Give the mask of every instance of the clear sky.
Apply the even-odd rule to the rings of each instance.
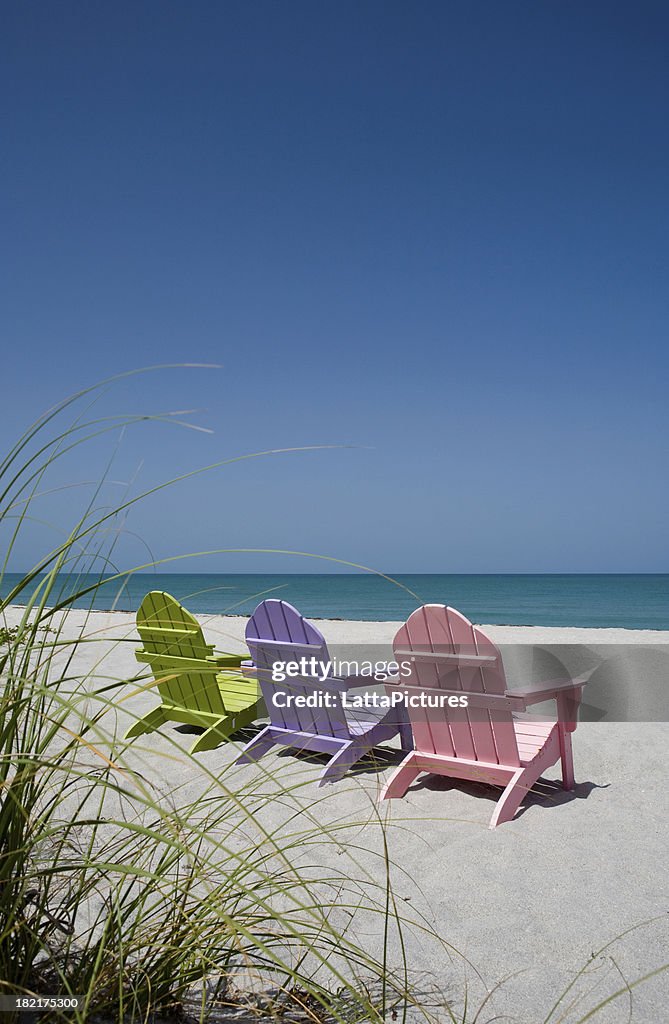
[[[98,407],[113,412],[199,408],[193,420],[214,430],[207,435],[146,423],[126,431],[110,475],[137,488],[229,456],[265,448],[328,443],[357,446],[237,464],[180,485],[134,511],[126,526],[148,542],[156,557],[221,547],[276,547],[314,551],[393,572],[669,571],[668,504],[669,5],[663,2],[449,2],[171,2],[57,3],[10,0],[3,5],[0,39],[2,258],[2,436],[11,440],[29,420],[68,392],[121,370],[174,360],[222,363],[223,370],[164,371],[117,386]],[[236,555],[197,559],[181,569],[303,571],[324,566],[279,557]],[[52,484],[91,479],[104,469],[107,448],[99,445],[54,469]],[[37,523],[27,528],[12,565],[21,570],[58,534]],[[59,527],[66,522],[79,490],[42,498],[37,516]],[[143,544],[130,533],[121,547],[127,565],[145,558]]]

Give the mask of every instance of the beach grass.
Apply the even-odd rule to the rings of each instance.
[[[389,965],[386,954],[392,930],[401,938],[402,920],[393,899],[388,851],[363,878],[355,864],[355,846],[338,825],[323,824],[315,813],[297,815],[290,796],[298,781],[277,778],[269,790],[262,775],[227,771],[215,774],[193,758],[193,775],[208,774],[208,785],[197,794],[162,791],[156,781],[170,774],[169,755],[156,755],[155,780],[131,767],[114,725],[119,683],[77,667],[77,653],[96,641],[84,625],[72,637],[66,628],[71,605],[87,595],[92,607],[97,587],[118,575],[113,553],[119,535],[108,527],[136,498],[128,498],[111,510],[100,501],[103,476],[79,509],[63,542],[41,556],[3,598],[2,610],[18,599],[24,605],[19,624],[0,623],[0,668],[3,684],[0,720],[0,994],[82,995],[80,1009],[63,1011],[63,1019],[145,1020],[154,1013],[176,1016],[199,998],[201,1019],[211,1011],[212,998],[251,1008],[255,1017],[283,1018],[289,1009],[309,1020],[381,1020],[418,1008],[404,963]],[[97,386],[65,400],[30,427],[0,464],[0,525],[4,532],[3,572],[58,460],[100,435],[152,417],[88,418],[80,410],[95,394]],[[342,853],[346,864],[326,872],[304,862],[304,852],[321,845]],[[375,955],[355,938],[355,920],[373,917],[382,953]],[[278,828],[261,825],[266,802],[286,802],[287,824]],[[72,575],[89,573],[98,568],[97,582],[71,587]],[[190,757],[175,741],[174,758]],[[59,579],[69,573],[69,589],[65,595]],[[74,413],[70,424],[59,426],[67,413]]]
[[[394,881],[402,873],[392,858],[393,827],[370,805],[367,816],[342,818],[328,812],[329,795],[304,798],[305,778],[287,763],[271,774],[260,764],[253,773],[187,754],[179,734],[166,733],[161,750],[151,749],[140,768],[134,751],[118,737],[119,693],[128,694],[128,679],[108,678],[95,653],[101,638],[85,613],[72,628],[71,605],[85,597],[92,609],[98,587],[124,575],[115,563],[118,516],[143,496],[127,497],[111,509],[101,499],[104,473],[76,509],[64,540],[42,555],[4,595],[0,608],[0,919],[0,995],[79,995],[80,1007],[54,1011],[40,1019],[88,1021],[211,1020],[226,1019],[328,1022],[425,1021],[481,1024],[496,1019],[489,997],[472,1010],[465,991],[443,996],[406,956],[406,933],[418,932],[447,958],[458,955],[419,912],[397,898]],[[4,546],[2,575],[48,484],[53,463],[107,431],[112,433],[136,421],[176,419],[168,415],[105,419],[85,418],[95,387],[66,399],[26,431],[0,464],[0,523]],[[594,1020],[616,1000],[625,999],[663,966],[607,992],[586,1011],[575,1014],[572,996],[580,975],[547,1010],[546,1022]],[[205,785],[170,785],[171,768],[177,763]],[[364,830],[377,836],[374,852],[359,838]],[[18,622],[6,619],[8,606],[22,604]],[[137,677],[130,695],[151,686]]]

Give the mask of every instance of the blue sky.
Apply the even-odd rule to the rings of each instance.
[[[135,508],[119,552],[127,566],[143,560],[145,540],[157,558],[224,546],[308,550],[395,572],[669,571],[667,374],[669,151],[667,129],[669,10],[665,3],[450,2],[260,3],[7,3],[3,10],[0,85],[3,98],[2,233],[3,438],[12,439],[28,421],[67,393],[116,372],[159,362],[221,362],[223,370],[164,371],[122,383],[100,400],[100,412],[202,409],[191,418],[211,435],[140,423],[118,442],[111,477],[139,488],[241,452],[334,442],[354,447],[255,460],[205,474]],[[38,523],[27,526],[11,563],[18,570],[31,563],[66,524],[82,488],[41,499]],[[181,565],[192,570],[322,571],[324,565],[271,556],[221,555]],[[53,468],[52,485],[93,479],[104,469],[111,438]],[[108,484],[109,501],[123,488]]]

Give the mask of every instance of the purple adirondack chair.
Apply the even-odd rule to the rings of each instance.
[[[436,708],[417,706],[407,708],[416,747],[391,776],[381,795],[381,799],[403,796],[420,773],[427,772],[505,786],[491,819],[490,828],[512,819],[524,796],[547,768],[561,760],[564,789],[574,789],[571,732],[575,730],[584,679],[553,681],[508,691],[500,652],[493,642],[456,610],[440,605],[426,605],[416,610],[398,632],[393,645],[395,660],[411,664],[411,675],[401,681],[404,694],[422,692],[442,702],[452,697],[456,706]],[[526,707],[551,699],[557,700],[557,721],[547,721],[523,714]]]
[[[243,665],[244,673],[258,678],[270,717],[270,724],[248,743],[237,760],[237,764],[257,761],[275,744],[333,755],[318,780],[319,786],[337,781],[367,752],[377,744],[388,740],[399,733],[405,751],[412,747],[411,729],[401,707],[378,713],[378,717],[372,718],[374,709],[365,712],[367,721],[349,719],[342,705],[342,696],[347,690],[369,684],[369,678],[328,676],[323,680],[312,674],[275,683],[272,678],[272,666],[279,661],[291,662],[314,658],[319,664],[331,661],[324,636],[290,604],[281,600],[269,599],[259,603],[247,625],[245,638],[253,660]],[[285,694],[308,697],[316,692],[329,695],[329,706],[309,707],[279,707],[276,703],[285,703]]]

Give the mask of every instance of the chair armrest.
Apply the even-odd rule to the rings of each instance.
[[[562,692],[575,689],[582,689],[590,674],[572,679],[564,679],[550,680],[533,684],[523,687],[507,689],[506,694],[510,696],[518,696],[524,698],[527,703],[535,703],[555,697]]]
[[[373,686],[384,682],[384,680],[378,680],[369,675],[362,676],[356,675],[350,675],[345,677],[341,677],[339,680],[342,684],[341,689],[344,690]]]
[[[558,723],[563,725],[570,732],[575,730],[578,716],[578,709],[581,702],[583,688],[589,678],[590,672],[585,675],[572,679],[565,679],[551,680],[515,689],[508,689],[505,694],[510,697],[517,697],[523,700],[526,707],[552,699],[557,701]]]
[[[206,661],[224,667],[237,668],[239,667],[244,656],[243,654],[234,654],[222,652],[217,652],[206,657]]]
[[[324,689],[340,692],[344,692],[357,686],[370,685],[370,676],[360,677],[352,676],[345,679],[329,675],[325,680],[304,676],[292,677],[287,675],[285,679],[280,681],[272,678],[272,670],[268,668],[260,669],[250,660],[241,662],[240,671],[245,677],[258,679],[263,682],[270,682],[276,686],[281,686],[289,689],[292,682],[296,682],[302,686],[306,683],[311,684],[316,688],[320,687]]]

